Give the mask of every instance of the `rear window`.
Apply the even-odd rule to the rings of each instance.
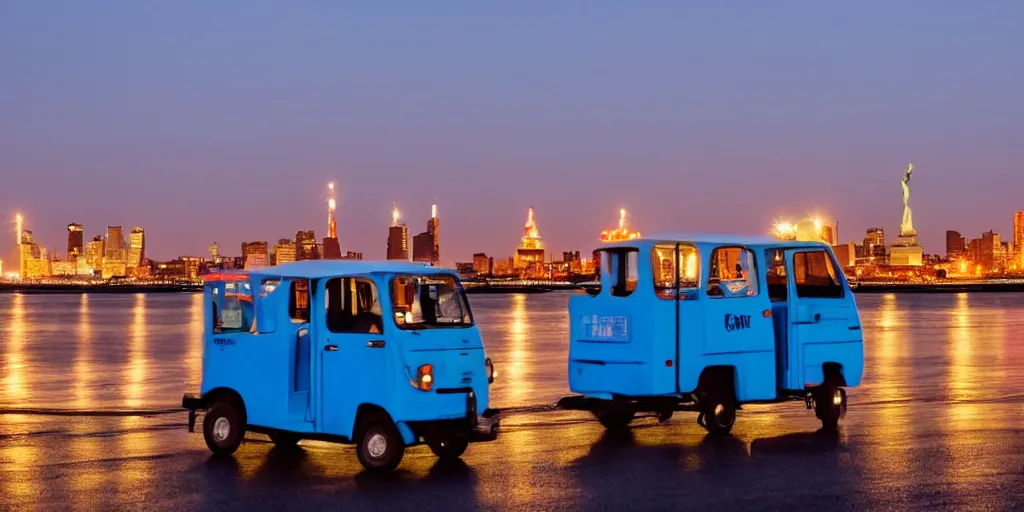
[[[638,249],[632,248],[626,248],[622,249],[612,249],[607,251],[609,260],[609,271],[612,285],[611,292],[613,296],[624,297],[629,296],[636,290],[638,279]]]
[[[699,287],[699,258],[697,249],[689,245],[678,245],[678,255],[676,244],[661,244],[654,247],[651,253],[651,264],[653,280],[656,295],[662,298],[670,299],[676,297],[677,283],[679,292],[694,291]]]
[[[397,327],[408,330],[414,329],[457,327],[468,327],[473,325],[473,319],[464,293],[454,277],[441,275],[427,276],[406,275],[396,277],[391,280],[390,292],[393,304],[393,316]]]

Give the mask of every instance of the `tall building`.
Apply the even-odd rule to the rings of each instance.
[[[424,232],[413,236],[413,261],[422,262],[431,262],[433,257],[433,242],[432,238],[428,232]]]
[[[127,266],[130,268],[135,268],[143,265],[145,258],[145,232],[143,228],[137,226],[131,228],[129,236],[129,246]]]
[[[317,241],[313,230],[301,230],[296,232],[296,256],[297,260],[315,260],[320,258]]]
[[[85,254],[86,263],[89,269],[94,270],[102,268],[103,259],[105,251],[105,241],[103,235],[97,235],[86,245]]]
[[[295,262],[296,260],[296,243],[290,239],[279,239],[273,250],[273,265],[280,265]]]
[[[68,234],[67,245],[67,259],[70,261],[75,261],[80,256],[84,256],[84,240],[83,225],[75,223],[70,223],[67,227]]]
[[[1014,247],[1013,251],[1015,255],[1015,260],[1019,269],[1024,269],[1024,211],[1017,211],[1014,215],[1014,221],[1013,225],[1014,235]]]
[[[336,201],[333,196],[334,185],[331,183],[329,184],[330,196],[328,202],[328,236],[323,239],[322,248],[322,259],[341,259],[342,257],[340,242],[337,235],[335,216]]]
[[[215,264],[220,263],[221,257],[220,257],[218,244],[215,242],[210,245],[209,249],[211,256],[212,260]]]
[[[544,263],[545,257],[545,250],[543,247],[543,240],[536,225],[534,217],[534,210],[531,206],[528,210],[528,217],[524,229],[524,235],[521,239],[521,243],[515,252],[514,265],[515,269],[522,269],[535,268]]]
[[[102,264],[102,276],[106,279],[114,277],[122,277],[127,275],[127,257],[128,257],[123,230],[123,226],[108,226],[107,230],[107,234],[104,246],[104,256]]]
[[[409,260],[409,250],[408,230],[407,226],[399,221],[399,211],[394,204],[392,211],[392,222],[389,228],[388,235],[386,257],[389,260]]]
[[[485,253],[475,253],[473,256],[473,265],[474,269],[477,274],[486,275],[492,274],[493,270],[492,266],[493,264],[493,259],[489,258]]]
[[[439,240],[439,220],[437,216],[437,207],[436,203],[431,205],[431,217],[428,221],[427,232],[430,236],[432,245],[431,258],[431,262],[435,265],[440,265]]]
[[[257,241],[253,242],[243,242],[241,246],[242,252],[242,256],[244,263],[244,269],[258,268],[267,266],[269,262],[268,245],[267,241]]]
[[[946,253],[948,259],[958,259],[964,257],[966,252],[966,240],[958,231],[952,230],[946,230]]]

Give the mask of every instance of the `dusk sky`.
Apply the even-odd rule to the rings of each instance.
[[[512,255],[531,204],[549,251],[593,250],[599,231],[614,226],[619,208],[628,208],[633,226],[646,233],[660,231],[766,233],[773,219],[816,213],[840,222],[841,241],[860,241],[866,227],[882,225],[892,241],[901,219],[900,179],[908,162],[914,162],[911,203],[924,252],[944,252],[944,230],[957,229],[970,239],[991,228],[1011,238],[1012,211],[1024,209],[1024,1],[703,2],[675,1],[380,2],[146,2],[8,0],[0,5],[0,211],[4,217],[0,254],[9,254],[14,241],[13,216],[20,211],[42,245],[64,252],[66,223],[84,223],[88,240],[112,224],[145,226],[150,258],[203,255],[215,240],[227,255],[238,255],[242,240],[276,240],[306,228],[326,236],[326,184],[333,180],[340,189],[338,219],[342,248],[383,259],[392,202],[397,202],[412,235],[424,230],[433,198],[439,204],[442,261],[449,265],[480,250],[496,257]]]

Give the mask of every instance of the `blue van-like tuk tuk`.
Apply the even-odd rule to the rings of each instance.
[[[721,236],[671,234],[605,244],[595,252],[600,283],[569,299],[570,339],[568,370],[570,390],[576,394],[559,400],[560,408],[591,411],[607,429],[625,428],[639,412],[654,413],[664,422],[680,409],[698,412],[698,422],[713,434],[729,433],[741,404],[802,399],[827,429],[835,429],[847,406],[845,388],[859,385],[863,370],[863,340],[858,310],[851,290],[831,248],[824,243]]]
[[[250,431],[267,434],[278,447],[292,447],[303,438],[356,444],[358,459],[368,470],[392,470],[399,465],[406,447],[426,443],[439,458],[459,458],[471,442],[495,440],[498,427],[497,412],[488,408],[489,386],[495,375],[458,276],[452,272],[412,262],[301,261],[247,272],[222,272],[206,276],[204,289],[205,317],[201,391],[184,397],[182,406],[189,410],[189,430],[194,431],[197,411],[205,411],[202,428],[206,444],[214,454],[232,454]]]

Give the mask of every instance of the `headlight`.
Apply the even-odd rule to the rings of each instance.
[[[485,364],[487,379],[489,384],[494,382],[497,375],[497,373],[492,362],[489,357],[485,359]]]
[[[410,382],[412,386],[423,391],[430,391],[433,385],[432,364],[424,364],[419,366],[415,377],[410,379]]]

